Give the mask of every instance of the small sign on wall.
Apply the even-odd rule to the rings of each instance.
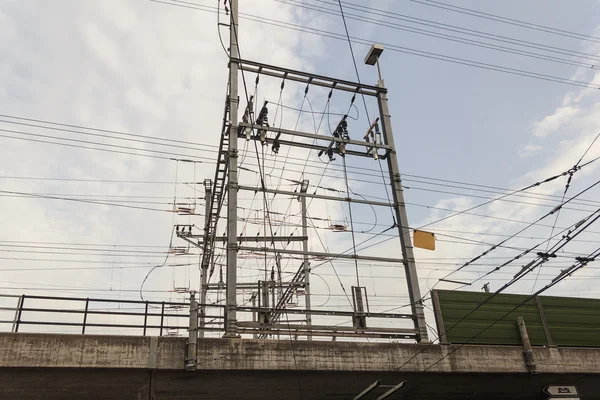
[[[571,399],[572,400],[579,400],[577,387],[573,385],[550,385],[544,389],[544,392],[549,395],[550,395],[549,400],[556,399],[567,400]]]

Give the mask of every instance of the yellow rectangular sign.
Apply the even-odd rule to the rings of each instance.
[[[435,250],[435,237],[434,233],[418,230],[414,231],[413,239],[415,247],[430,250]]]

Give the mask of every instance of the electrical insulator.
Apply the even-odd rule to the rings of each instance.
[[[333,151],[332,149],[328,149],[327,152],[327,156],[329,157],[329,161],[331,162],[336,160],[335,159],[333,156]]]
[[[382,145],[382,143],[381,132],[380,132],[378,124],[376,124],[375,127],[375,143],[378,145]]]
[[[268,109],[266,106],[267,102],[265,102],[265,104],[262,108],[256,121],[256,124],[262,126],[269,126],[268,121]]]

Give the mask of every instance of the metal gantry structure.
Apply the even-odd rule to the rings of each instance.
[[[203,337],[206,324],[207,293],[214,290],[225,293],[223,328],[224,336],[230,338],[251,335],[256,338],[284,335],[305,337],[309,341],[314,337],[393,338],[426,342],[428,338],[402,187],[387,98],[387,91],[381,78],[376,86],[367,85],[242,59],[238,44],[238,0],[230,0],[229,82],[214,180],[204,182],[206,198],[205,221],[202,234],[192,234],[192,226],[177,226],[176,235],[202,251],[200,264],[201,274],[200,296],[198,308],[199,336]],[[259,187],[242,184],[238,181],[239,161],[238,141],[246,141],[279,150],[281,146],[307,149],[328,155],[331,161],[333,153],[344,157],[362,157],[386,161],[391,197],[388,201],[375,201],[351,196],[349,191],[344,198],[308,192],[309,180],[298,181],[298,189],[294,191],[266,186],[262,170]],[[259,101],[245,94],[247,102],[244,115],[240,120],[238,113],[240,105],[239,79],[241,74],[246,88],[244,73],[274,78],[327,89],[331,92],[342,91],[361,96],[373,98],[377,101],[379,114],[361,140],[353,140],[343,133],[347,125],[345,115],[331,136],[272,126],[265,122],[267,112],[261,112],[255,119],[253,101]],[[411,313],[402,314],[370,312],[366,288],[358,285],[352,287],[352,311],[316,308],[311,305],[311,257],[326,260],[342,259],[402,264],[404,268],[410,302]],[[352,252],[309,251],[309,235],[307,199],[316,199],[346,203],[350,207],[355,204],[392,208],[401,247],[401,257],[387,257],[356,253],[356,245]],[[266,214],[268,195],[296,198],[301,206],[301,235],[275,236],[272,231],[267,236],[266,221],[263,236],[241,236],[238,225],[239,191],[263,195]],[[242,252],[274,256],[277,272],[268,279],[266,265],[263,280],[252,282],[237,282],[238,256]],[[208,283],[215,269],[215,248],[217,243],[224,243],[226,254],[225,282]],[[367,321],[373,318],[395,318],[414,321],[411,328],[376,327]],[[282,254],[302,261],[291,279],[282,279],[280,262]],[[353,326],[313,324],[314,316],[351,317]],[[255,290],[249,306],[238,304],[238,290]],[[302,308],[288,306],[289,301],[299,290],[303,291],[305,302]],[[217,225],[225,209],[227,223],[224,235],[217,237]],[[302,242],[301,250],[288,249],[276,243]],[[304,316],[300,323],[294,323],[287,318],[288,314]],[[247,320],[238,318],[240,314],[251,315]]]

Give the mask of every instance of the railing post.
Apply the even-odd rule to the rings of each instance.
[[[160,327],[160,331],[159,336],[162,336],[163,331],[164,317],[164,312],[165,302],[163,301],[161,305],[161,312]]]
[[[14,332],[18,332],[22,314],[23,309],[23,305],[25,297],[25,295],[22,295],[19,299],[17,306],[17,308],[15,318],[15,322],[13,323],[13,327],[12,331]]]
[[[189,331],[188,341],[187,352],[185,363],[185,369],[188,371],[195,371],[197,363],[197,351],[198,329],[198,303],[196,300],[194,291],[190,293],[190,308]]]
[[[82,334],[85,334],[86,325],[88,312],[89,302],[89,298],[86,298],[86,300],[84,314],[82,328]]]
[[[143,336],[146,336],[147,325],[148,309],[148,301],[146,301],[145,304],[144,322],[143,329]]]

